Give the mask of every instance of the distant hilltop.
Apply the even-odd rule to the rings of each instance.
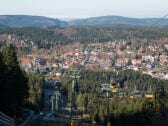
[[[54,18],[50,18],[41,16],[20,15],[0,15],[0,27],[40,27],[42,28],[56,26],[62,27],[78,25],[117,25],[121,24],[128,25],[133,25],[152,26],[161,26],[168,25],[168,19],[166,18],[161,18],[163,19],[157,18],[131,18],[119,16],[108,16],[94,17],[83,19],[77,19],[69,21],[63,21],[59,19]]]
[[[0,26],[13,27],[44,27],[59,26],[66,26],[68,25],[67,22],[62,21],[58,19],[45,17],[41,16],[37,16],[23,15],[0,15]]]
[[[99,17],[93,17],[85,19],[75,20],[69,21],[68,24],[71,25],[111,25],[109,24],[114,25],[118,24],[117,25],[121,24],[128,25],[140,25],[147,26],[145,25],[152,26],[159,26],[168,25],[168,19],[166,18],[161,18],[163,19],[159,18],[131,18],[119,16],[103,16]]]

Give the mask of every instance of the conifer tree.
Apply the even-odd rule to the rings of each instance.
[[[9,113],[11,115],[18,115],[19,113],[18,114],[19,109],[23,106],[24,100],[27,95],[28,88],[27,87],[27,79],[24,72],[20,69],[17,59],[17,54],[16,56],[15,48],[11,45],[10,45],[6,47],[2,50],[2,57],[1,59],[4,66],[1,68],[4,69],[3,76],[3,81],[2,86],[3,84],[3,89],[0,89],[1,91],[1,104],[2,102],[1,108],[2,106],[1,110],[7,112],[5,113]]]

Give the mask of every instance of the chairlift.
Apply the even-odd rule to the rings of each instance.
[[[129,98],[134,99],[135,97],[132,93],[131,95],[130,93]]]
[[[61,70],[58,69],[56,72],[56,76],[61,76]]]
[[[133,93],[130,94],[129,97],[130,98],[132,99],[141,97],[139,89],[138,91],[136,85],[135,88],[133,92]]]
[[[148,98],[153,98],[153,94],[145,94],[145,97]]]
[[[117,93],[119,89],[118,86],[118,84],[116,83],[112,83],[110,86],[112,94],[113,93]]]
[[[145,95],[145,99],[146,98],[152,99],[153,97],[153,95],[151,87],[150,86],[150,90],[149,88]]]
[[[106,92],[110,92],[110,84],[101,84],[101,88],[102,86],[101,90],[103,93]]]

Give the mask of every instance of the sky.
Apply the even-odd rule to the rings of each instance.
[[[36,15],[49,17],[56,18],[84,18],[102,16],[111,15],[115,15],[127,17],[142,18],[148,18],[153,17],[160,18],[167,14],[168,12],[168,0],[0,0],[0,15]]]

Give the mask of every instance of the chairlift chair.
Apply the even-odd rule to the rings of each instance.
[[[133,92],[133,93],[130,94],[129,97],[130,98],[132,99],[141,97],[139,89],[138,91],[135,85],[135,88]]]
[[[147,92],[146,91],[145,98],[147,98],[152,99],[153,97],[153,95],[151,87],[150,88]]]

